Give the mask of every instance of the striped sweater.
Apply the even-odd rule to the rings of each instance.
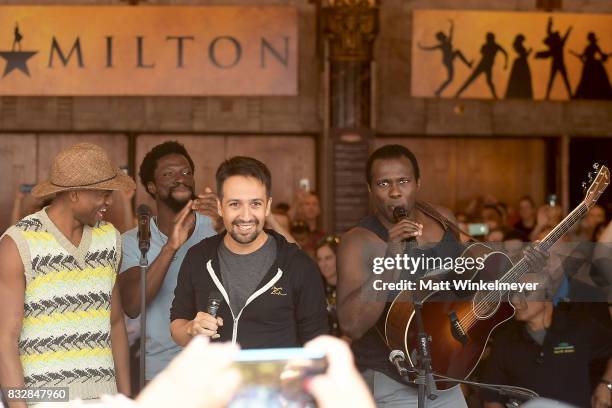
[[[20,356],[27,388],[49,387],[68,387],[70,399],[97,399],[103,394],[113,394],[117,393],[111,345],[110,329],[111,295],[120,259],[120,234],[111,224],[102,222],[93,228],[84,226],[80,247],[76,247],[56,228],[44,209],[21,220],[5,232],[16,242],[24,267],[26,280],[23,323],[19,343]]]

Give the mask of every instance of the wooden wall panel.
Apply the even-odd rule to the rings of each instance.
[[[0,185],[0,234],[11,225],[11,214],[16,194],[21,184],[33,184],[37,182],[36,173],[36,136],[33,134],[2,134],[0,137],[0,174],[3,181]]]
[[[37,171],[39,180],[46,179],[55,156],[62,150],[78,143],[94,143],[104,148],[117,166],[127,166],[128,162],[128,143],[127,136],[123,134],[44,134],[38,136],[38,144],[39,154]]]
[[[303,178],[309,179],[311,189],[316,191],[316,172],[315,168],[316,156],[315,139],[307,136],[300,137],[272,136],[253,137],[245,136],[233,136],[227,138],[227,144],[226,157],[244,155],[253,157],[265,163],[272,175],[272,195],[274,203],[285,202],[291,204],[299,185],[299,180]]]
[[[537,203],[543,203],[546,182],[545,142],[541,139],[502,139],[468,138],[429,138],[378,138],[375,143],[376,148],[386,144],[401,144],[413,151],[417,158],[421,172],[422,188],[421,192],[424,199],[450,208],[456,211],[463,209],[468,202],[476,196],[490,194],[510,205],[516,205],[518,199],[525,194],[531,195]]]

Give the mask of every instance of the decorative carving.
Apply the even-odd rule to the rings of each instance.
[[[372,46],[378,30],[378,5],[367,0],[332,0],[329,4],[323,7],[322,11],[324,31],[330,42],[330,59],[338,61],[370,61],[372,57]]]

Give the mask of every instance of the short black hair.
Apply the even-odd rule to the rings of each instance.
[[[176,141],[167,141],[156,146],[146,154],[140,166],[139,173],[140,180],[146,191],[153,197],[154,195],[148,191],[147,186],[148,182],[154,182],[154,173],[157,167],[158,162],[161,158],[171,154],[178,154],[184,156],[188,161],[193,173],[195,169],[194,163],[183,144]]]
[[[398,159],[402,157],[405,157],[409,159],[412,165],[416,179],[419,180],[420,176],[420,169],[416,157],[409,149],[401,145],[394,144],[390,145],[384,145],[373,152],[368,158],[366,166],[366,179],[369,186],[372,180],[372,166],[374,161],[380,159]]]
[[[530,203],[532,207],[535,207],[535,203],[533,199],[530,195],[525,195],[521,197],[518,202],[526,201]]]
[[[223,196],[222,186],[226,179],[233,176],[242,176],[255,178],[265,185],[267,197],[271,198],[271,173],[265,164],[258,160],[251,157],[239,156],[235,156],[224,161],[217,170],[216,174],[217,194],[221,200]]]
[[[499,206],[499,204],[486,204],[488,205],[484,205],[483,210],[488,209],[494,210],[500,218],[503,218],[503,213]]]

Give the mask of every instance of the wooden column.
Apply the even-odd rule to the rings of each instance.
[[[367,185],[365,181],[365,168],[373,137],[371,112],[372,100],[372,53],[373,45],[378,29],[378,3],[365,0],[337,0],[322,5],[320,17],[325,40],[327,41],[328,77],[326,112],[328,127],[325,132],[328,137],[328,162],[331,178],[326,196],[331,199],[331,230],[340,234],[353,226],[369,212]]]

